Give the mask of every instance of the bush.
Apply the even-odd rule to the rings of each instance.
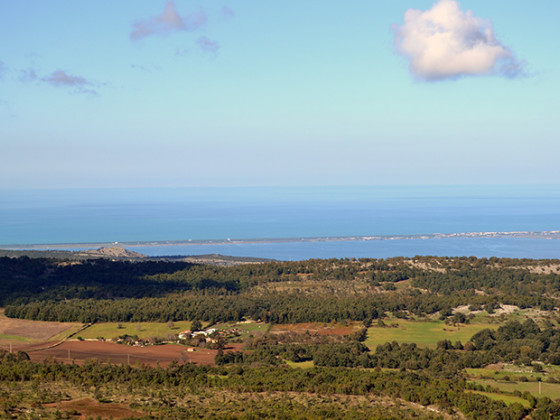
[[[543,372],[544,370],[543,366],[539,363],[534,363],[532,364],[533,368],[533,372]]]

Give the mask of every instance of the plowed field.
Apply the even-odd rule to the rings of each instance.
[[[2,309],[0,312],[0,345],[6,345],[11,343],[16,344],[29,343],[52,340],[66,332],[69,334],[78,330],[83,325],[78,323],[67,323],[55,322],[37,321],[18,319],[14,319],[6,317]]]
[[[96,341],[68,341],[56,347],[29,352],[30,360],[38,362],[48,359],[56,360],[58,362],[70,363],[74,362],[78,364],[94,359],[104,362],[121,363],[128,363],[132,365],[138,363],[153,366],[159,365],[163,367],[169,365],[173,360],[183,364],[189,362],[198,364],[213,365],[217,350],[199,348],[190,353],[185,346],[170,344],[140,347],[130,346],[108,342]],[[234,345],[224,350],[240,350],[242,345]]]

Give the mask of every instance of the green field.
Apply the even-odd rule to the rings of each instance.
[[[286,361],[286,364],[292,368],[309,369],[314,367],[314,362],[312,361],[296,362]]]
[[[15,341],[23,343],[28,343],[36,341],[38,341],[31,338],[24,337],[20,336],[10,335],[0,334],[0,341],[5,341],[9,342],[11,341]]]
[[[560,384],[556,384],[544,382],[541,382],[541,388],[539,393],[539,382],[507,382],[483,379],[482,379],[472,381],[475,383],[484,386],[490,385],[490,386],[498,389],[503,392],[512,393],[517,390],[522,393],[527,391],[536,397],[548,397],[554,400],[556,399],[560,399]]]
[[[451,326],[446,324],[442,321],[419,321],[411,320],[396,319],[385,321],[386,327],[373,326],[368,329],[365,343],[372,351],[377,345],[395,341],[399,343],[415,343],[419,346],[424,347],[435,347],[438,341],[446,339],[454,343],[459,340],[464,344],[476,333],[486,328],[496,329],[497,324],[483,323],[462,324],[459,326]]]
[[[80,330],[84,327],[84,324],[82,324],[72,323],[69,328],[50,338],[51,341],[63,341],[67,339],[74,334],[79,335],[81,334]]]
[[[237,322],[217,323],[211,327],[221,331],[225,331],[235,329],[239,334],[239,338],[241,339],[252,336],[257,336],[262,335],[268,332],[271,326],[271,324],[260,322]]]
[[[489,392],[475,391],[467,391],[469,392],[476,393],[487,397],[494,400],[501,401],[509,405],[514,403],[518,403],[522,405],[526,408],[530,407],[529,401],[517,396],[502,394]]]
[[[550,374],[557,375],[560,373],[558,367],[545,366],[545,372],[533,372],[532,367],[508,365],[506,365],[500,370],[485,368],[469,368],[465,369],[467,373],[470,377],[474,377],[482,379],[504,380],[508,377],[515,381],[519,381],[519,378],[524,376],[531,381],[536,381],[540,378],[546,381],[546,377]]]
[[[94,324],[78,334],[77,335],[85,339],[94,339],[102,337],[106,339],[118,338],[118,337],[126,334],[132,336],[136,335],[142,339],[147,339],[153,337],[165,337],[169,334],[177,335],[182,331],[190,329],[191,321],[178,321],[170,328],[167,323],[148,322],[130,323],[98,323]]]

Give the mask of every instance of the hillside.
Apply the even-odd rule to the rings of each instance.
[[[110,247],[101,247],[96,249],[76,251],[54,250],[10,250],[0,249],[0,257],[4,257],[17,258],[21,257],[36,258],[49,258],[63,260],[74,260],[81,261],[91,259],[109,259],[127,261],[152,260],[157,261],[182,261],[186,262],[225,266],[252,263],[259,263],[273,261],[269,259],[246,257],[227,256],[218,254],[194,255],[181,255],[150,257],[127,249],[119,246],[114,246]]]
[[[172,260],[98,258],[80,261],[0,257],[0,304],[5,307],[7,327],[0,339],[14,347],[14,353],[0,353],[0,399],[17,387],[19,399],[4,409],[12,416],[22,412],[57,415],[46,403],[55,402],[68,413],[98,411],[104,405],[143,417],[182,418],[235,418],[268,417],[282,413],[282,418],[358,418],[539,419],[560,418],[560,368],[560,260],[417,257],[413,258],[316,260],[220,266]],[[79,329],[82,336],[42,347],[31,334],[33,322]],[[97,255],[126,256],[119,250],[99,250]],[[27,337],[13,325],[26,325]]]

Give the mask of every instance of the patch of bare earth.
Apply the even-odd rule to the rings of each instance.
[[[270,333],[284,333],[291,332],[302,333],[309,332],[310,334],[343,336],[351,334],[359,329],[359,326],[350,325],[346,326],[341,324],[337,324],[307,323],[298,323],[296,324],[286,324],[276,325],[271,329]]]
[[[9,318],[5,316],[3,310],[0,313],[0,334],[16,336],[38,341],[47,341],[53,337],[71,328],[83,325],[76,323],[65,323],[57,322],[37,321],[18,319]]]
[[[209,365],[213,365],[217,350],[202,348],[197,348],[193,351],[188,351],[187,347],[174,344],[169,344],[139,347],[100,341],[67,341],[56,347],[28,352],[31,360],[37,362],[45,360],[51,360],[59,362],[81,364],[89,360],[98,360],[102,362],[109,362],[120,364],[142,364],[152,366],[160,365],[164,367],[175,361],[182,363],[191,363]],[[241,344],[227,346],[224,351],[232,351],[241,350]]]
[[[471,313],[476,314],[482,312],[479,310],[472,311],[468,308],[471,306],[467,305],[460,305],[455,308],[451,309],[454,314],[458,313],[462,313],[467,315]]]
[[[515,311],[521,309],[517,306],[513,305],[506,305],[504,304],[494,311],[496,316],[503,315],[508,315],[514,312]]]
[[[560,274],[560,264],[552,264],[550,265],[545,265],[547,266],[541,265],[529,267],[528,266],[528,271],[532,273],[541,274]]]
[[[443,273],[447,272],[446,271],[446,269],[441,267],[423,262],[416,261],[412,260],[406,260],[406,263],[410,264],[413,267],[426,271],[433,271]],[[435,264],[440,264],[440,263],[436,261]]]
[[[44,404],[44,407],[50,408],[54,408],[61,411],[69,412],[81,418],[93,418],[97,417],[106,418],[120,418],[141,417],[144,415],[140,412],[132,409],[126,404],[114,403],[103,403],[87,398],[75,400],[65,401],[56,403]]]

